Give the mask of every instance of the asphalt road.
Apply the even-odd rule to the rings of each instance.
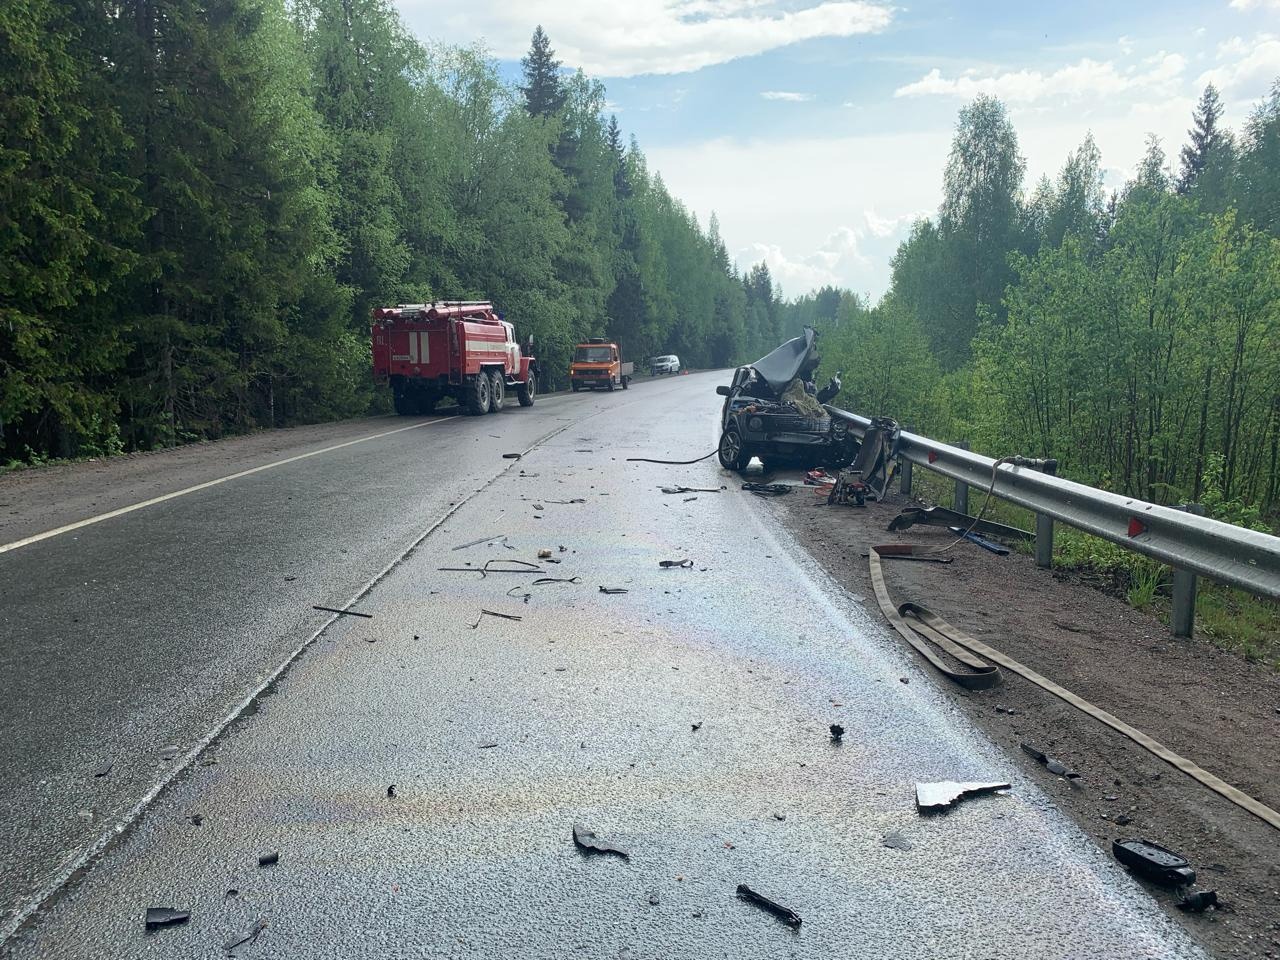
[[[11,926],[34,897],[51,896],[4,945],[11,957],[214,956],[261,918],[268,925],[238,955],[293,957],[768,957],[1176,957],[1201,955],[1133,882],[955,711],[867,608],[832,584],[712,459],[686,468],[624,462],[631,455],[689,459],[715,445],[716,374],[638,385],[626,393],[561,396],[480,420],[454,419],[298,460],[1,554],[0,734],[3,894]],[[972,800],[937,818],[916,814],[914,783],[941,780],[1011,780],[1011,795]],[[530,575],[440,571],[493,559],[535,561],[540,548],[559,560]],[[733,895],[745,882],[803,916],[798,932]],[[631,851],[629,860],[574,849],[574,822]],[[189,923],[145,933],[142,916],[149,905],[189,909]],[[242,712],[238,706],[313,636],[314,642]],[[345,603],[374,616],[332,618],[310,607]],[[726,490],[667,495],[658,488],[671,483]],[[122,828],[84,870],[64,873]],[[659,560],[689,558],[693,568],[660,569]],[[891,832],[907,838],[909,851],[882,844]],[[828,723],[848,729],[842,744],[829,741]],[[507,542],[454,548],[499,533]]]

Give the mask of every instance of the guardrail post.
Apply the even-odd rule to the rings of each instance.
[[[953,501],[953,510],[959,513],[968,515],[969,511],[968,499],[969,485],[961,480],[956,480]],[[956,441],[953,445],[959,449],[970,450],[970,445],[968,441]]]
[[[1043,514],[1035,514],[1035,553],[1037,566],[1046,569],[1051,568],[1052,564],[1054,533],[1054,522],[1052,518]],[[1050,475],[1056,475],[1057,464],[1053,461],[1047,461],[1040,472]]]
[[[1171,620],[1172,632],[1175,637],[1190,639],[1193,635],[1197,588],[1197,577],[1195,573],[1183,569],[1173,568],[1173,594]],[[1198,516],[1205,516],[1205,509],[1202,504],[1189,503],[1176,508]]]
[[[900,493],[904,495],[911,495],[912,491],[912,462],[904,457],[899,456],[900,478]],[[912,427],[908,425],[904,425],[902,429],[908,432],[912,432]]]

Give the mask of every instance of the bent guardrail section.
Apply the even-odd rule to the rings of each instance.
[[[993,495],[1164,563],[1261,596],[1280,600],[1280,538],[1180,510],[1102,490],[1031,469],[1002,464],[996,471]],[[900,437],[899,458],[985,491],[991,486],[994,459],[902,430]],[[870,424],[870,419],[826,404],[827,413],[849,424],[852,432],[860,438]]]

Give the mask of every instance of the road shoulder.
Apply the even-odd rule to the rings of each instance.
[[[1280,804],[1280,675],[1203,641],[1176,641],[1162,623],[1095,589],[1037,568],[1031,557],[1015,553],[1000,558],[968,543],[952,548],[953,564],[902,563],[889,565],[886,575],[894,601],[917,599],[960,628],[1114,714],[1270,806]],[[1227,909],[1191,916],[1175,908],[1173,895],[1151,887],[1157,901],[1215,956],[1280,957],[1280,834],[1104,726],[1019,677],[1006,675],[1005,683],[990,691],[967,692],[939,677],[938,685],[1107,851],[1113,838],[1137,836],[1152,840],[1186,855],[1198,872],[1200,887],[1217,889]],[[870,545],[893,541],[943,547],[953,535],[930,527],[888,534],[888,522],[912,500],[897,495],[863,509],[829,506],[808,489],[770,502],[771,510],[830,575],[879,617],[865,556]],[[1080,787],[1050,774],[1020,749],[1029,742],[1083,775]]]

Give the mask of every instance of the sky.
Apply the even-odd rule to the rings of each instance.
[[[714,210],[729,251],[743,269],[763,259],[788,297],[831,283],[877,299],[889,285],[891,257],[917,217],[934,215],[941,200],[942,176],[959,108],[982,92],[998,95],[1008,106],[1027,165],[1027,192],[1042,174],[1054,178],[1069,153],[1091,131],[1101,151],[1106,187],[1120,187],[1143,155],[1148,134],[1157,135],[1174,165],[1205,83],[1217,84],[1226,105],[1226,123],[1237,130],[1280,73],[1280,0],[1092,0],[946,3],[923,0],[900,5],[870,0],[394,0],[406,23],[420,38],[467,45],[481,42],[509,77],[516,78],[534,26],[541,23],[565,69],[581,68],[607,85],[609,106],[628,135],[636,135],[650,165],[704,225]]]

